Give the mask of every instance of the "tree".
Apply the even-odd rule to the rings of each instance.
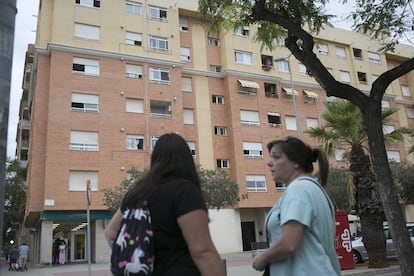
[[[7,163],[5,183],[5,196],[3,228],[3,240],[5,241],[4,246],[9,245],[9,241],[18,237],[18,232],[21,228],[24,216],[25,208],[26,196],[25,177],[24,173],[20,169],[20,165],[19,161],[15,159],[16,160],[8,160]]]
[[[326,92],[327,96],[333,96],[348,100],[357,106],[363,112],[363,121],[367,127],[368,144],[376,179],[376,188],[380,195],[384,207],[384,211],[394,238],[397,254],[401,263],[401,270],[403,275],[414,275],[414,250],[406,228],[402,211],[400,207],[386,153],[385,144],[383,137],[381,101],[388,86],[395,80],[414,69],[414,58],[409,59],[383,73],[374,81],[368,95],[350,85],[335,80],[314,52],[314,39],[312,35],[320,31],[323,26],[327,24],[331,16],[323,14],[323,7],[327,0],[308,1],[294,0],[279,1],[275,0],[225,0],[199,0],[199,12],[202,18],[208,19],[212,27],[212,31],[218,31],[222,28],[233,30],[251,24],[256,24],[260,26],[255,38],[262,43],[262,47],[274,48],[275,38],[285,37],[285,45],[292,55],[306,67],[307,71],[321,86]],[[373,1],[361,1],[357,3],[360,9],[368,12],[370,19],[384,14],[370,8],[364,4]],[[381,27],[385,32],[391,29],[391,20],[402,16],[399,12],[395,12],[388,15],[389,17]],[[402,8],[409,6],[409,1],[390,0],[386,2]],[[371,25],[361,31],[370,31]]]
[[[348,101],[339,101],[325,103],[326,110],[322,115],[322,119],[326,122],[323,126],[312,128],[306,131],[311,137],[317,138],[324,143],[322,145],[327,152],[332,155],[335,148],[344,148],[349,151],[345,152],[345,156],[350,162],[350,169],[352,176],[355,189],[354,195],[356,203],[356,212],[360,217],[363,241],[368,253],[370,267],[383,267],[387,266],[386,253],[386,241],[383,230],[384,213],[378,192],[375,188],[375,176],[372,169],[371,161],[369,155],[365,149],[367,138],[366,127],[363,121],[363,116],[360,110],[354,105]],[[404,139],[402,134],[409,132],[407,128],[399,128],[385,135],[385,139],[392,141]],[[382,119],[383,123],[388,123],[392,116],[397,110],[393,108],[388,108],[382,112]]]
[[[399,197],[402,203],[407,204],[414,204],[414,164],[404,163],[390,162],[393,177],[398,188]]]
[[[353,206],[353,200],[350,195],[352,192],[351,178],[350,173],[344,168],[330,168],[328,178],[328,182],[325,188],[328,194],[335,204],[336,209],[342,211],[347,212],[351,210]]]
[[[214,208],[218,209],[233,206],[239,201],[239,186],[229,178],[225,171],[219,170],[220,171],[204,169],[198,166],[197,168],[200,179],[201,187],[206,204],[210,208]],[[109,210],[114,211],[119,208],[123,197],[130,187],[131,187],[145,175],[146,171],[147,170],[141,171],[133,167],[128,172],[129,176],[121,182],[119,187],[109,188],[103,189],[104,197],[104,205],[108,207]]]

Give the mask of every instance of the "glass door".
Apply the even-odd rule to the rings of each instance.
[[[71,251],[70,253],[71,257],[71,261],[74,262],[86,261],[87,258],[86,253],[86,233],[83,231],[78,231],[76,232],[72,232],[71,235]]]

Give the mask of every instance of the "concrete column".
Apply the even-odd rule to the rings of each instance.
[[[52,263],[52,259],[53,237],[53,221],[45,220],[46,221],[42,221],[40,233],[41,234],[40,241],[40,264],[43,265],[48,265]]]
[[[98,263],[109,263],[110,261],[110,253],[111,251],[109,246],[104,235],[104,225],[103,220],[96,220],[95,223],[95,253],[95,262]]]

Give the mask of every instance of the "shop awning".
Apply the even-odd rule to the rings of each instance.
[[[258,83],[254,82],[255,81],[250,81],[239,79],[238,80],[238,81],[242,87],[252,88],[257,89],[259,89],[259,87]]]
[[[288,95],[293,95],[291,94],[298,95],[298,93],[295,89],[284,87],[282,87],[283,92]]]
[[[318,98],[318,94],[312,91],[307,90],[303,90],[303,92],[307,97],[314,98]]]

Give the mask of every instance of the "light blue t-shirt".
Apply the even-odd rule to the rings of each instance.
[[[269,213],[266,220],[268,237],[270,245],[280,238],[282,232],[281,226],[289,221],[294,220],[305,226],[301,243],[294,255],[288,259],[270,264],[270,275],[287,276],[315,275],[322,276],[327,276],[340,275],[340,268],[334,245],[334,241],[336,228],[334,216],[334,207],[331,201],[328,201],[322,187],[318,184],[312,181],[311,177],[300,177],[291,182],[279,200]]]

